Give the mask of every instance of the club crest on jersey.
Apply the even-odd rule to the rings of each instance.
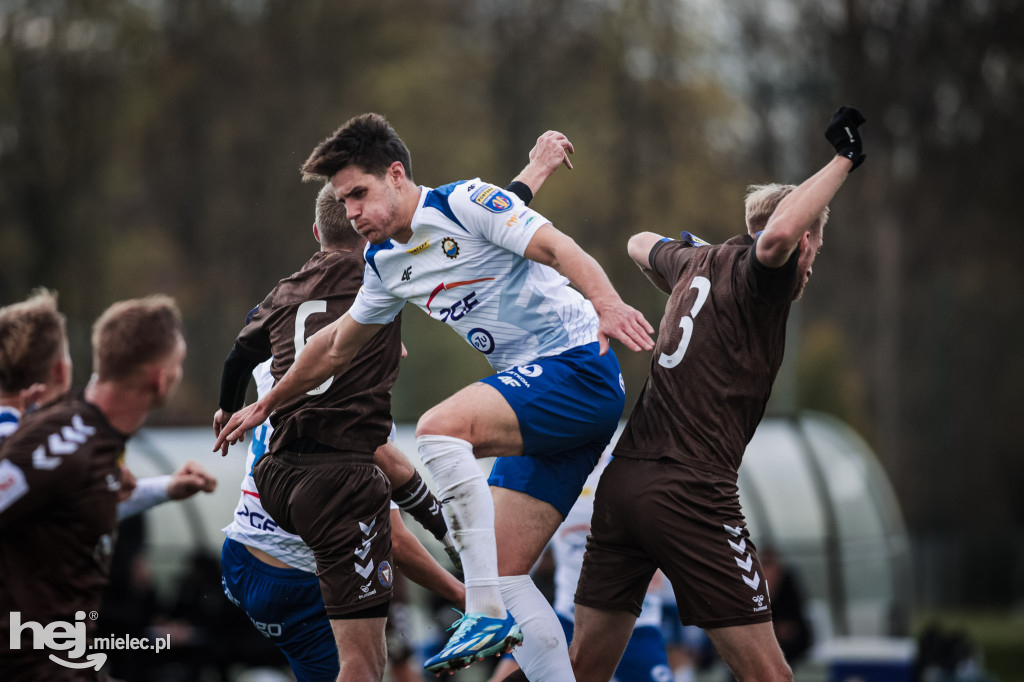
[[[471,200],[488,210],[495,213],[499,213],[504,212],[512,208],[513,202],[500,190],[494,186],[486,185],[475,191],[471,196]]]
[[[458,256],[460,251],[459,246],[456,240],[450,237],[445,237],[441,242],[441,246],[442,250],[449,259],[454,259]]]
[[[421,244],[406,250],[406,254],[407,253],[411,255],[416,255],[424,251],[430,247],[430,239]]]
[[[386,588],[391,587],[394,578],[392,569],[388,561],[382,561],[378,568],[378,579],[382,586]]]

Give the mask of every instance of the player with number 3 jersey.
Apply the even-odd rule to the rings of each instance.
[[[656,287],[669,294],[648,377],[596,493],[593,523],[575,600],[575,634],[570,653],[577,680],[607,680],[613,672],[652,575],[660,568],[674,587],[682,624],[703,627],[738,680],[793,680],[773,632],[768,588],[741,510],[736,482],[743,453],[762,417],[783,356],[788,314],[809,280],[828,216],[828,204],[848,175],[863,159],[858,128],[865,120],[856,110],[844,107],[836,112],[825,135],[836,146],[837,156],[800,186],[774,184],[751,187],[745,201],[748,233],[714,246],[685,233],[676,241],[645,231],[630,238],[627,252]]]

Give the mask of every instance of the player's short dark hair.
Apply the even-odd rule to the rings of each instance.
[[[328,182],[321,190],[317,198],[315,213],[315,220],[321,244],[330,247],[356,246],[362,243],[362,238],[353,228],[347,217],[346,204],[337,200],[332,185]]]
[[[65,350],[67,341],[65,316],[57,310],[56,293],[44,289],[37,289],[25,301],[0,308],[0,392],[18,392],[38,383],[45,383],[54,364]]]
[[[367,173],[381,178],[394,161],[402,162],[407,178],[412,179],[411,160],[410,154],[405,144],[390,125],[384,116],[374,113],[367,113],[350,119],[329,137],[320,142],[300,168],[304,180],[326,181],[338,172],[351,165],[358,166]]]
[[[184,329],[179,309],[173,299],[164,295],[153,295],[144,298],[121,301],[110,306],[94,323],[92,334],[93,356],[93,370],[101,381],[116,381],[128,378],[144,365],[161,360],[176,349],[179,339],[184,337]]]

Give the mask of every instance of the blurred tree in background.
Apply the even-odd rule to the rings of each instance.
[[[665,305],[623,253],[627,237],[640,229],[674,235],[684,228],[715,242],[741,231],[743,187],[752,182],[802,180],[831,156],[821,131],[836,106],[850,103],[865,111],[867,164],[851,178],[835,202],[824,251],[794,326],[787,373],[774,408],[809,407],[835,413],[862,431],[884,460],[914,532],[958,534],[993,558],[964,570],[975,599],[1024,594],[1019,542],[1024,536],[1024,504],[1015,489],[1024,472],[1015,416],[1024,405],[1022,234],[1015,193],[1024,81],[1024,7],[1013,0],[735,0],[523,0],[519,2],[211,0],[1,0],[0,5],[0,305],[23,298],[34,285],[56,288],[68,317],[78,382],[89,375],[89,324],[111,301],[161,290],[178,298],[186,317],[190,348],[182,393],[153,423],[207,423],[216,403],[222,361],[246,314],[281,277],[297,269],[316,248],[311,232],[315,186],[301,184],[297,168],[314,145],[352,115],[372,110],[386,114],[412,150],[414,178],[427,186],[478,176],[503,185],[521,168],[536,137],[546,129],[562,129],[576,145],[575,171],[555,174],[533,205],[601,261],[625,299],[656,321]],[[480,354],[411,308],[404,319],[410,353],[395,391],[395,418],[412,422],[427,407],[489,371]],[[643,383],[648,359],[618,347],[631,399]]]

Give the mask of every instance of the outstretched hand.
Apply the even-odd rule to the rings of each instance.
[[[168,500],[180,500],[185,499],[201,491],[209,493],[215,490],[217,483],[216,478],[207,472],[202,466],[195,462],[189,461],[172,474],[170,483],[168,485]]]
[[[862,139],[859,127],[866,122],[865,117],[855,108],[843,106],[836,111],[828,125],[825,134],[826,139],[833,145],[837,154],[851,160],[853,164],[850,172],[857,168],[867,156],[862,152]]]
[[[614,338],[620,341],[633,351],[651,350],[655,347],[651,336],[654,332],[653,328],[640,312],[620,300],[596,309],[599,317],[599,325],[598,338],[600,346],[600,354],[604,355],[608,352],[610,338]]]
[[[217,439],[213,448],[213,452],[221,452],[222,456],[227,454],[228,447],[244,439],[246,432],[264,422],[269,415],[269,411],[263,405],[262,401],[258,401],[231,415],[226,424],[222,426],[217,434]],[[214,428],[216,433],[218,429],[217,419],[215,415]]]
[[[223,409],[218,409],[214,416],[212,425],[215,437],[219,437],[224,428],[228,422],[233,413],[224,411]],[[221,450],[221,455],[226,457],[229,444],[225,443]]]
[[[541,135],[529,155],[530,163],[548,175],[554,172],[561,163],[569,169],[574,169],[568,155],[575,152],[572,144],[565,135],[557,131],[549,130]]]

